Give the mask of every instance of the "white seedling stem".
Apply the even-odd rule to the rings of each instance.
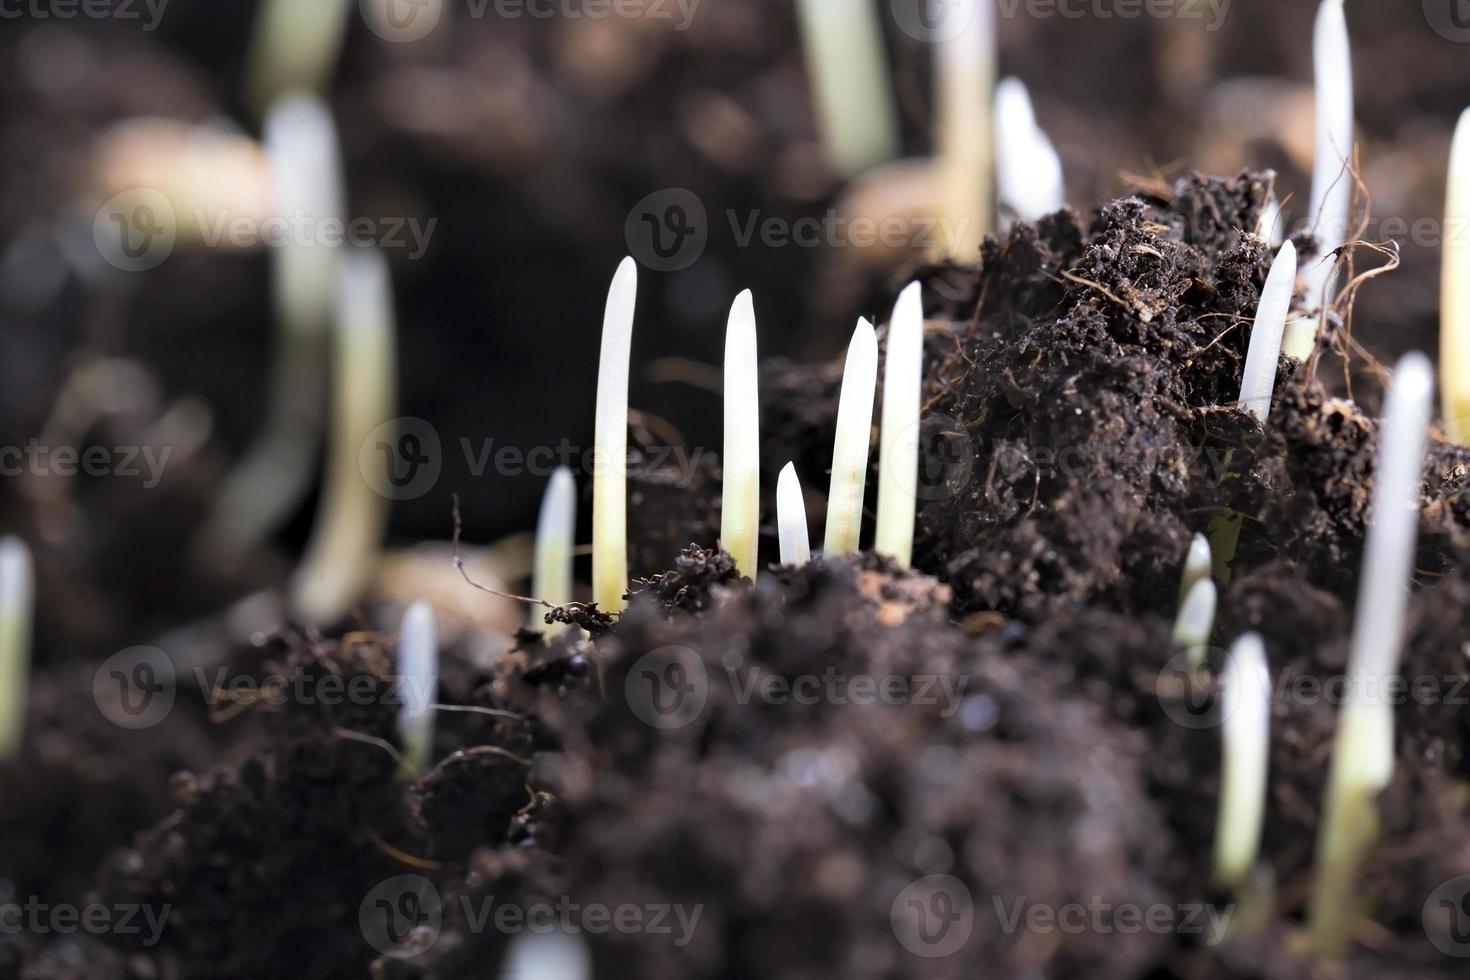
[[[1318,841],[1311,927],[1314,946],[1325,955],[1340,952],[1351,928],[1355,879],[1360,861],[1378,834],[1377,795],[1389,784],[1394,768],[1394,720],[1390,685],[1399,669],[1406,607],[1419,521],[1420,491],[1433,389],[1432,368],[1427,358],[1416,352],[1399,360],[1390,384],[1381,426],[1372,498],[1372,521],[1366,537],[1349,664],[1349,699],[1340,712],[1331,765],[1323,825]]]
[[[1470,446],[1470,108],[1461,115],[1455,132],[1450,161],[1443,240],[1441,304],[1440,364],[1443,411],[1446,435],[1457,444]]]
[[[21,539],[13,536],[0,537],[0,760],[14,756],[22,743],[28,697],[35,585],[32,559],[29,549]]]
[[[802,489],[793,462],[788,462],[779,474],[777,489],[777,513],[780,559],[782,566],[799,566],[810,562],[810,548],[807,518]]]
[[[224,482],[200,543],[203,558],[228,562],[247,552],[280,527],[308,492],[321,443],[331,320],[341,249],[325,243],[292,237],[273,251],[271,273],[277,332],[266,425],[260,437]],[[299,92],[277,100],[267,117],[265,135],[275,217],[291,223],[305,217],[318,225],[343,219],[346,205],[337,135],[329,110],[316,97]]]
[[[858,550],[871,435],[878,357],[876,337],[872,324],[861,317],[848,347],[839,400],[823,554],[833,557],[849,554]]]
[[[1271,697],[1271,686],[1264,646],[1259,635],[1252,633],[1240,637],[1231,649],[1221,677],[1222,695],[1222,768],[1214,854],[1214,878],[1222,887],[1237,888],[1246,880],[1258,857],[1263,826],[1268,782]]]
[[[904,289],[898,299],[889,325],[881,417],[877,523],[874,550],[897,560],[903,567],[911,565],[916,514],[923,373],[923,315],[921,286],[916,281]]]
[[[600,353],[594,440],[593,517],[593,599],[604,612],[622,611],[627,587],[627,444],[629,371],[632,335],[637,289],[637,267],[632,258],[625,258],[615,273],[607,298]]]
[[[1171,639],[1174,650],[1187,652],[1191,669],[1198,671],[1204,664],[1205,656],[1216,613],[1217,601],[1217,590],[1213,581],[1206,578],[1195,583],[1180,607],[1172,633]]]
[[[260,114],[283,92],[293,89],[324,90],[334,71],[347,26],[349,13],[359,5],[351,0],[265,0],[257,14],[248,62],[248,98],[254,109]]]
[[[1238,407],[1264,423],[1269,416],[1283,334],[1295,289],[1297,268],[1297,253],[1294,245],[1289,241],[1283,244],[1272,265],[1262,291],[1249,343]]]
[[[439,656],[436,623],[432,608],[425,600],[418,600],[409,607],[402,619],[398,653],[398,686],[401,703],[397,724],[402,760],[400,779],[415,780],[427,771],[432,758],[434,730],[434,704],[437,699]]]
[[[737,295],[729,315],[726,338],[724,373],[724,422],[721,545],[733,558],[739,572],[753,580],[757,577],[760,497],[758,364],[756,326],[751,291],[747,290]]]
[[[533,559],[532,596],[557,605],[564,605],[573,599],[573,566],[576,525],[576,493],[575,480],[569,468],[562,466],[553,472],[543,497],[539,513]],[[542,630],[548,638],[564,632],[571,627],[564,623],[545,623],[541,607],[535,607],[531,614],[531,627]]]
[[[557,932],[523,932],[510,943],[500,980],[589,980],[592,976],[592,960],[585,944],[577,935]]]
[[[885,56],[878,7],[867,0],[798,0],[797,10],[806,62],[814,97],[818,128],[832,166],[844,177],[851,178],[895,158],[900,147],[893,91]]]
[[[396,440],[379,429],[396,417],[396,362],[393,300],[387,264],[380,253],[367,247],[346,250],[340,270],[337,298],[336,350],[332,386],[332,429],[325,482],[312,534],[291,589],[296,612],[313,623],[328,624],[342,617],[372,581],[388,519],[389,497],[367,477],[383,465],[377,444],[395,445]]]
[[[1285,346],[1288,355],[1303,361],[1310,356],[1330,297],[1336,260],[1334,252],[1346,243],[1354,182],[1352,167],[1354,128],[1354,95],[1350,43],[1342,0],[1322,0],[1314,29],[1314,50],[1316,110],[1316,135],[1313,179],[1309,211],[1310,230],[1319,238],[1318,257],[1303,270],[1307,309],[1317,314],[1294,321],[1289,330]]]
[[[939,157],[940,227],[945,239],[943,251],[965,262],[976,261],[983,236],[993,228],[994,161],[993,154],[992,105],[996,70],[996,16],[994,0],[951,0],[943,16],[965,26],[955,37],[937,42],[937,128],[935,139]]]
[[[996,176],[998,204],[1020,220],[1033,222],[1066,206],[1062,165],[1053,145],[1037,122],[1029,93],[1024,83],[1013,77],[1006,77],[997,85],[995,99],[995,131]]]
[[[1191,540],[1182,572],[1178,601],[1182,607],[1190,591],[1197,582],[1210,576],[1213,563],[1210,542],[1204,534],[1196,533]]]

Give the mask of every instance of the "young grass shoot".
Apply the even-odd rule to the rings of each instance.
[[[995,97],[995,131],[997,197],[1000,210],[1018,220],[1032,222],[1065,207],[1065,192],[1062,166],[1053,144],[1037,123],[1029,93],[1024,83],[1013,77],[1007,77],[998,84]]]
[[[628,582],[627,551],[627,473],[628,391],[632,333],[637,291],[637,266],[631,257],[624,259],[615,273],[607,298],[601,342],[594,437],[593,518],[593,596],[600,609],[609,613],[622,611]]]
[[[984,235],[993,228],[994,159],[993,154],[992,106],[996,70],[996,14],[993,0],[954,0],[945,6],[944,19],[965,26],[955,36],[937,42],[937,128],[935,139],[939,160],[939,226],[947,231],[944,251],[962,262],[974,261]]]
[[[1271,687],[1264,645],[1259,635],[1252,633],[1240,637],[1232,647],[1222,673],[1222,765],[1214,853],[1214,881],[1223,888],[1238,889],[1246,882],[1259,854],[1268,785]]]
[[[881,419],[877,526],[874,550],[893,558],[905,567],[911,565],[916,514],[919,455],[919,432],[923,377],[923,328],[922,286],[916,282],[905,288],[897,300],[888,332]]]
[[[758,370],[756,327],[752,293],[748,289],[737,296],[730,312],[726,337],[724,373],[724,418],[722,507],[720,544],[733,558],[740,573],[753,581],[757,578],[760,500]]]
[[[576,519],[576,493],[575,480],[570,469],[562,465],[553,472],[543,497],[539,513],[533,556],[532,596],[557,605],[564,605],[572,600]],[[530,627],[542,631],[548,639],[571,629],[568,623],[546,623],[540,606],[532,608]]]
[[[402,619],[398,653],[398,691],[401,701],[397,724],[401,750],[400,780],[415,781],[428,771],[432,756],[434,733],[434,705],[437,699],[439,656],[436,623],[432,608],[425,600],[418,600],[409,607]]]
[[[1196,533],[1191,540],[1181,575],[1181,584],[1177,602],[1182,606],[1192,588],[1197,582],[1207,578],[1211,575],[1213,563],[1209,539],[1203,534]]]
[[[1355,888],[1359,865],[1379,833],[1376,796],[1389,784],[1395,767],[1392,683],[1399,670],[1407,602],[1418,528],[1420,490],[1432,396],[1432,367],[1424,355],[1412,352],[1399,361],[1389,386],[1380,434],[1372,498],[1371,524],[1367,531],[1348,669],[1348,700],[1339,713],[1321,829],[1317,840],[1316,871],[1310,914],[1312,946],[1322,955],[1340,955],[1348,939],[1356,910]]]
[[[779,473],[777,489],[777,514],[780,561],[783,566],[799,566],[807,564],[811,557],[807,518],[803,493],[793,462],[788,462]]]
[[[868,466],[878,357],[876,337],[872,323],[861,317],[848,347],[839,399],[823,553],[829,557],[843,556],[858,551],[867,470]]]
[[[1442,410],[1447,438],[1461,446],[1470,446],[1470,108],[1460,116],[1453,140],[1447,190],[1442,256],[1440,358]]]
[[[1198,671],[1203,667],[1217,609],[1217,589],[1213,581],[1207,577],[1195,583],[1180,607],[1171,636],[1172,647],[1177,651],[1186,652],[1191,670]]]
[[[323,92],[334,72],[348,23],[349,13],[359,6],[352,0],[265,0],[257,13],[247,66],[247,99],[257,113],[262,113],[284,92],[297,89]]]
[[[797,0],[797,12],[807,68],[814,99],[819,131],[831,165],[842,177],[850,179],[893,159],[899,151],[899,131],[877,6],[864,0]]]
[[[1288,240],[1283,244],[1272,265],[1260,297],[1244,368],[1238,407],[1264,424],[1269,416],[1283,334],[1296,284],[1297,256],[1295,246]]]
[[[0,760],[9,759],[19,750],[23,736],[28,696],[35,585],[32,559],[29,549],[19,537],[7,536],[0,539]]]

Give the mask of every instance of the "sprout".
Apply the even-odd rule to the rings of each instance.
[[[731,309],[727,326],[724,373],[724,428],[723,489],[720,538],[722,547],[733,557],[737,569],[752,580],[756,579],[760,505],[758,372],[755,316],[750,290],[738,294]]]
[[[843,177],[850,178],[896,157],[899,146],[898,128],[884,52],[881,26],[874,5],[866,0],[799,0],[797,8],[810,82],[813,89],[818,126],[830,163]]]
[[[402,749],[399,777],[406,781],[417,780],[427,771],[432,757],[434,726],[433,707],[437,697],[439,658],[435,617],[431,606],[425,600],[418,600],[409,607],[402,619],[398,655],[399,693],[402,702],[397,721],[397,729]]]
[[[876,338],[872,324],[861,317],[849,344],[839,399],[824,546],[824,554],[834,557],[849,554],[858,550],[865,485],[869,454],[878,357]]]
[[[382,435],[395,416],[395,365],[393,301],[387,263],[375,249],[346,250],[339,274],[331,440],[325,482],[310,543],[292,585],[293,607],[310,622],[329,623],[343,616],[370,583],[388,519],[388,498],[367,480],[359,462],[360,454],[373,452],[372,440],[394,443],[391,435]]]
[[[1399,360],[1386,396],[1372,497],[1372,523],[1367,531],[1348,670],[1350,698],[1340,712],[1330,771],[1323,824],[1318,840],[1311,926],[1313,946],[1325,955],[1340,952],[1351,925],[1351,901],[1359,862],[1378,834],[1377,794],[1390,783],[1394,766],[1394,726],[1391,687],[1399,666],[1404,630],[1404,618],[1419,520],[1419,495],[1432,393],[1432,369],[1427,359],[1416,351]]]
[[[1308,309],[1318,314],[1292,323],[1285,342],[1286,353],[1296,359],[1305,360],[1312,352],[1331,289],[1336,259],[1334,253],[1346,242],[1353,184],[1351,172],[1353,150],[1354,100],[1350,43],[1342,0],[1323,0],[1318,11],[1314,33],[1314,50],[1316,101],[1316,145],[1309,222],[1320,243],[1317,260],[1303,271]]]
[[[1460,118],[1455,134],[1451,153],[1443,239],[1440,362],[1443,411],[1448,439],[1461,445],[1470,445],[1470,108]]]
[[[273,253],[272,280],[277,336],[267,422],[263,434],[224,483],[199,542],[200,555],[231,562],[278,529],[309,490],[321,438],[329,328],[341,250],[321,242],[297,241],[294,236]],[[267,117],[266,132],[275,216],[291,222],[297,214],[339,221],[346,210],[336,131],[329,110],[316,98],[300,93],[277,100]]]
[[[593,517],[593,599],[606,613],[623,609],[627,583],[627,518],[626,495],[628,384],[631,341],[637,289],[637,267],[632,258],[625,258],[618,268],[610,286],[605,310],[599,368],[594,441]]]
[[[1245,881],[1258,857],[1263,823],[1268,779],[1271,690],[1268,667],[1262,640],[1256,633],[1248,633],[1234,643],[1220,678],[1224,699],[1222,730],[1222,767],[1214,855],[1214,878],[1218,885],[1235,889]]]
[[[1274,249],[1279,249],[1285,240],[1285,217],[1279,201],[1273,191],[1268,197],[1261,213],[1256,231],[1257,236],[1262,238]]]
[[[0,537],[0,761],[13,756],[19,749],[23,736],[28,693],[34,599],[34,574],[30,551],[22,540],[13,536]]]
[[[793,463],[789,461],[779,474],[777,490],[777,517],[781,564],[785,566],[799,566],[810,562],[810,549],[806,510],[801,486]]]
[[[584,943],[575,935],[557,931],[547,932],[527,932],[519,934],[510,944],[501,980],[590,980],[592,973],[591,957]]]
[[[346,29],[351,0],[266,0],[257,18],[248,59],[248,100],[257,112],[263,112],[282,92],[293,89],[324,90],[335,68]]]
[[[1215,618],[1217,602],[1217,590],[1213,581],[1206,578],[1195,583],[1187,595],[1179,610],[1171,637],[1171,642],[1174,650],[1187,652],[1189,665],[1196,672],[1204,665],[1205,655]]]
[[[945,251],[963,261],[975,260],[983,237],[993,226],[992,192],[993,178],[991,104],[995,81],[996,43],[994,0],[953,0],[944,17],[966,25],[962,33],[938,43],[936,144],[940,161],[940,226],[946,233]]]
[[[573,473],[563,465],[553,472],[542,500],[537,527],[533,563],[532,596],[561,606],[573,599],[573,554],[576,530],[576,491]],[[564,632],[571,627],[564,623],[545,623],[539,607],[530,614],[533,627],[541,629],[548,638]]]
[[[1288,241],[1283,245],[1272,265],[1260,296],[1242,379],[1239,408],[1264,423],[1269,415],[1283,333],[1295,287],[1297,267],[1297,253],[1294,245]]]
[[[904,289],[897,300],[888,333],[880,433],[880,458],[877,523],[874,550],[893,557],[903,566],[911,565],[917,501],[917,483],[919,459],[919,429],[923,375],[923,333],[924,323],[921,286],[916,281]]]
[[[1008,76],[997,85],[994,109],[997,193],[999,204],[1023,221],[1035,221],[1066,206],[1062,164],[1052,143],[1037,123],[1028,90],[1019,79]]]
[[[1208,539],[1205,535],[1196,533],[1190,543],[1181,577],[1181,583],[1178,599],[1178,604],[1183,605],[1192,587],[1199,581],[1211,575],[1212,566],[1211,547]]]

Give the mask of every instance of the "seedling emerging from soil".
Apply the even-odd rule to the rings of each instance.
[[[1296,283],[1297,257],[1295,246],[1289,241],[1283,244],[1273,263],[1262,291],[1251,335],[1242,380],[1239,408],[1264,423],[1269,415],[1283,335]]]
[[[879,483],[875,551],[892,557],[905,566],[911,565],[917,500],[924,322],[921,284],[912,282],[899,296],[889,325],[880,432]]]
[[[0,540],[0,761],[16,754],[22,741],[28,695],[32,626],[34,611],[34,575],[30,552],[22,540],[11,535]]]
[[[539,514],[533,560],[532,596],[561,606],[573,599],[573,555],[576,527],[576,488],[572,472],[567,467],[558,467],[553,473],[544,494]],[[563,622],[544,624],[542,612],[538,606],[531,614],[531,627],[542,630],[548,638],[564,632],[571,627]]]
[[[1195,534],[1191,541],[1182,573],[1178,601],[1182,607],[1190,591],[1197,582],[1210,576],[1212,568],[1211,548],[1208,538],[1202,534]]]
[[[294,237],[272,253],[272,285],[277,331],[267,422],[260,438],[225,481],[200,542],[200,554],[207,560],[232,562],[279,528],[308,491],[320,446],[332,305],[341,250],[321,243],[295,241]],[[313,96],[299,93],[282,98],[272,106],[265,129],[275,215],[289,221],[296,215],[310,215],[316,220],[340,220],[346,209],[336,131],[328,109]]]
[[[1196,672],[1203,666],[1210,635],[1213,628],[1217,602],[1217,590],[1213,581],[1206,578],[1195,583],[1180,607],[1172,633],[1171,640],[1174,650],[1187,652],[1190,668]]]
[[[861,317],[849,345],[840,392],[823,554],[834,557],[858,551],[870,443],[878,357],[876,338],[872,323]]]
[[[1442,265],[1441,336],[1440,362],[1443,414],[1448,438],[1461,445],[1470,445],[1470,108],[1460,118],[1453,141],[1448,183]]]
[[[579,936],[560,932],[526,932],[519,935],[512,941],[507,954],[507,964],[500,980],[590,980],[592,974],[590,954]]]
[[[843,177],[852,178],[895,157],[899,148],[898,127],[877,8],[866,0],[799,0],[797,7],[806,62],[815,103],[818,126],[830,163]]]
[[[1269,195],[1261,213],[1256,233],[1260,237],[1267,241],[1273,249],[1278,249],[1285,240],[1285,232],[1283,214],[1280,203],[1273,192]]]
[[[1252,632],[1238,639],[1231,650],[1220,679],[1227,705],[1222,724],[1222,768],[1214,856],[1214,879],[1222,887],[1237,888],[1245,882],[1257,859],[1263,825],[1268,775],[1271,691],[1268,667],[1262,639]]]
[[[637,266],[631,257],[623,260],[613,278],[606,303],[600,356],[594,440],[593,520],[593,599],[605,613],[622,610],[627,589],[627,535],[626,476],[629,361],[637,287]]]
[[[1316,99],[1316,135],[1314,168],[1309,215],[1311,230],[1317,235],[1320,245],[1317,258],[1304,271],[1307,308],[1317,315],[1293,322],[1284,348],[1290,356],[1304,361],[1312,352],[1329,297],[1336,260],[1334,253],[1346,242],[1353,189],[1352,165],[1354,125],[1354,97],[1350,44],[1342,0],[1323,0],[1318,12],[1314,34],[1314,52]]]
[[[963,261],[974,261],[984,235],[993,228],[993,138],[991,112],[995,83],[996,43],[994,0],[951,0],[944,17],[967,26],[956,36],[937,43],[937,122],[936,143],[939,157],[940,227],[947,231],[944,251]]]
[[[1019,79],[1008,76],[997,85],[994,110],[995,120],[996,174],[998,203],[1020,220],[1033,222],[1064,207],[1065,195],[1062,165],[1053,145],[1037,123],[1028,90]]]
[[[793,462],[788,462],[779,474],[777,489],[777,518],[781,565],[786,566],[803,566],[810,561],[810,546],[807,519],[802,489]]]
[[[1377,794],[1388,785],[1394,769],[1394,725],[1391,686],[1399,668],[1406,605],[1419,519],[1419,494],[1433,386],[1431,363],[1420,353],[1410,353],[1398,362],[1387,394],[1372,494],[1372,524],[1367,531],[1349,664],[1349,699],[1339,713],[1322,828],[1319,834],[1310,925],[1314,947],[1322,954],[1339,954],[1348,938],[1355,908],[1352,900],[1359,862],[1378,834]]]
[[[416,781],[428,770],[432,755],[434,728],[433,706],[437,698],[439,663],[436,623],[431,605],[419,599],[409,607],[402,620],[398,652],[398,684],[401,701],[397,727],[401,748],[400,780]]]
[[[283,92],[294,89],[323,91],[335,69],[346,28],[349,11],[358,6],[350,0],[314,0],[304,3],[299,0],[266,0],[257,15],[249,58],[247,98],[257,113],[262,113]]]
[[[751,292],[747,289],[737,296],[730,312],[727,328],[724,373],[724,401],[723,488],[721,518],[721,546],[732,556],[739,571],[753,581],[757,578],[760,498],[758,372],[756,326]]]
[[[371,581],[387,523],[389,498],[366,480],[367,467],[384,466],[383,452],[396,452],[396,438],[380,429],[396,415],[395,326],[391,286],[386,262],[375,249],[355,248],[344,252],[336,301],[336,346],[332,396],[332,432],[324,486],[312,536],[292,585],[293,604],[297,612],[310,622],[329,623],[342,617]]]

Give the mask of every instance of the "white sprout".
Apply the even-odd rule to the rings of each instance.
[[[632,258],[625,258],[617,269],[608,293],[601,340],[594,440],[593,515],[593,596],[601,610],[609,613],[622,610],[627,589],[627,488],[626,483],[629,367],[637,285],[637,267]]]
[[[876,337],[872,324],[861,317],[849,344],[839,399],[823,554],[834,557],[858,551],[866,476],[868,467],[878,356]]]
[[[384,434],[396,414],[395,324],[390,276],[383,255],[371,248],[347,249],[340,268],[336,307],[336,346],[332,388],[332,428],[325,479],[311,538],[292,584],[293,605],[297,613],[313,623],[330,623],[342,617],[370,584],[387,524],[389,503],[387,488],[375,486],[367,478],[381,446],[395,443],[392,433]]]
[[[1037,123],[1028,90],[1023,82],[1012,76],[999,81],[996,91],[994,115],[997,195],[1000,206],[1010,211],[1021,221],[1035,221],[1065,207],[1065,189],[1061,162],[1051,141]]]
[[[803,493],[793,462],[788,462],[779,474],[777,489],[777,517],[781,565],[786,566],[799,566],[810,562],[810,548],[807,518]]]
[[[1217,588],[1212,580],[1205,578],[1195,583],[1180,607],[1171,636],[1172,645],[1175,650],[1187,652],[1190,669],[1197,671],[1203,666],[1211,632],[1213,628],[1217,605]]]
[[[937,42],[937,107],[935,140],[939,156],[940,224],[945,252],[963,261],[975,261],[983,236],[993,228],[994,163],[993,159],[992,98],[995,85],[996,35],[994,0],[952,0],[943,16],[965,26],[956,36]]]
[[[1461,445],[1470,445],[1470,108],[1461,115],[1454,135],[1449,172],[1442,262],[1440,355],[1441,391],[1446,434],[1451,441]]]
[[[882,30],[876,7],[867,0],[798,0],[797,12],[819,129],[830,163],[843,177],[851,178],[896,157],[899,147],[898,125],[883,45]]]
[[[519,934],[510,945],[500,980],[590,980],[592,973],[592,960],[585,944],[575,935],[557,931],[553,932],[527,932]]]
[[[1279,249],[1286,239],[1285,216],[1279,201],[1274,192],[1269,195],[1259,218],[1256,234],[1265,240],[1274,249]]]
[[[881,418],[877,521],[874,550],[897,560],[903,567],[911,565],[916,514],[923,373],[923,316],[921,284],[914,282],[904,289],[897,300],[888,333]]]
[[[1212,569],[1212,557],[1209,539],[1205,535],[1197,533],[1191,539],[1181,577],[1181,584],[1177,602],[1182,605],[1195,583],[1209,576]]]
[[[1294,245],[1289,241],[1283,244],[1270,269],[1259,300],[1246,358],[1238,407],[1264,423],[1269,415],[1283,333],[1295,288],[1297,267],[1297,253]]]
[[[560,466],[553,472],[543,497],[539,513],[533,559],[532,596],[559,605],[569,603],[573,597],[573,557],[576,529],[576,489],[573,474],[566,466]],[[531,626],[543,631],[547,638],[563,633],[571,627],[564,623],[545,623],[541,607],[535,607],[531,614]]]
[[[431,606],[424,600],[418,600],[407,609],[402,620],[398,653],[398,689],[401,702],[397,725],[401,748],[402,765],[399,774],[402,779],[412,781],[422,776],[428,769],[432,757],[434,730],[434,705],[437,699],[439,655],[435,617]]]
[[[1342,0],[1322,0],[1314,29],[1314,50],[1316,106],[1316,137],[1313,179],[1308,221],[1319,242],[1318,258],[1303,270],[1307,308],[1317,314],[1292,322],[1285,344],[1287,354],[1299,360],[1306,360],[1312,352],[1333,281],[1337,250],[1346,242],[1350,217],[1353,183],[1354,96],[1350,42]]]
[[[1222,887],[1237,888],[1247,879],[1259,855],[1268,783],[1271,695],[1269,671],[1264,646],[1259,635],[1251,632],[1239,638],[1231,649],[1220,679],[1222,691],[1222,764],[1214,854],[1214,879]]]
[[[335,70],[347,25],[349,11],[357,5],[349,0],[265,0],[256,18],[247,68],[248,99],[257,112],[262,112],[283,92],[294,89],[323,91]]]
[[[22,743],[28,697],[35,584],[31,553],[19,537],[7,536],[0,539],[0,760],[14,756]]]
[[[339,247],[292,237],[274,250],[271,270],[277,334],[270,385],[267,420],[261,436],[224,481],[200,540],[201,555],[231,561],[277,530],[307,494],[320,448],[333,298],[338,279]],[[329,110],[316,97],[298,92],[274,102],[266,121],[265,133],[275,217],[289,222],[304,214],[317,222],[342,220],[346,207],[337,135]]]
[[[760,504],[758,364],[755,316],[751,292],[747,289],[738,295],[731,309],[727,326],[724,372],[724,409],[723,478],[720,543],[732,557],[739,572],[753,580],[757,578]]]
[[[1398,672],[1404,633],[1404,620],[1418,530],[1421,483],[1433,389],[1432,368],[1427,358],[1416,351],[1399,360],[1390,383],[1380,433],[1372,500],[1372,522],[1367,531],[1348,670],[1349,698],[1339,713],[1322,824],[1317,843],[1316,871],[1310,921],[1313,943],[1320,953],[1340,952],[1351,926],[1355,880],[1360,861],[1379,833],[1376,796],[1390,783],[1394,767],[1393,679]]]

